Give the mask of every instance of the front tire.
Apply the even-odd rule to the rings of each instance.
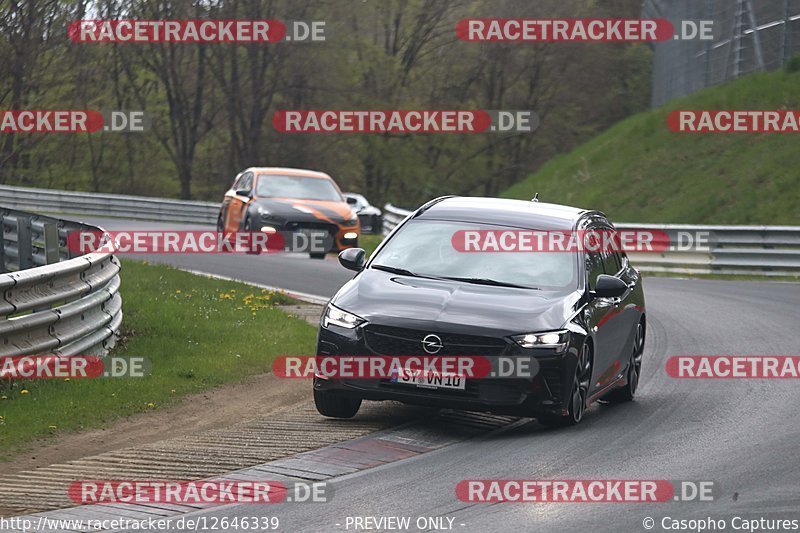
[[[641,366],[644,348],[644,324],[640,321],[637,326],[636,335],[632,352],[628,367],[625,386],[612,391],[603,397],[602,400],[607,403],[624,403],[634,400],[641,374]]]
[[[329,392],[313,389],[314,399],[316,409],[321,415],[332,418],[347,419],[354,417],[359,410],[362,402],[361,398],[355,399]]]
[[[567,415],[543,414],[537,417],[538,422],[546,426],[557,427],[564,427],[576,425],[581,422],[587,406],[588,394],[592,373],[592,365],[591,350],[588,344],[584,344],[579,358],[577,363],[570,393],[570,402]]]
[[[311,259],[320,259],[324,260],[326,256],[327,255],[323,252],[309,252],[309,255]]]
[[[248,214],[245,219],[244,226],[244,231],[250,233],[254,233],[255,231],[253,227],[252,228],[252,223],[251,219]],[[255,255],[261,255],[261,248],[252,248],[246,254]]]

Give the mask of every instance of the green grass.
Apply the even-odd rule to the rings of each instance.
[[[364,235],[362,234],[359,239],[359,247],[364,248],[367,254],[368,259],[383,239],[383,235],[379,234],[374,234]]]
[[[612,220],[620,222],[700,223],[711,224],[800,224],[800,153],[798,149],[800,134],[709,134],[673,133],[666,127],[665,118],[672,109],[800,109],[800,72],[777,71],[751,75],[727,84],[702,90],[658,109],[632,116],[569,153],[551,160],[537,172],[505,191],[502,196],[529,200],[537,191],[543,201],[603,210]]]
[[[123,310],[122,342],[114,349],[114,355],[147,357],[152,364],[152,373],[144,378],[104,379],[14,382],[0,389],[0,460],[8,460],[38,440],[60,433],[101,426],[121,417],[162,408],[183,396],[231,382],[240,381],[247,376],[271,371],[271,364],[276,355],[308,355],[313,353],[316,330],[304,321],[290,317],[273,306],[290,301],[283,294],[260,290],[240,283],[210,279],[163,266],[123,260],[122,282]]]

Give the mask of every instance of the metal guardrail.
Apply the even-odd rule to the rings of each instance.
[[[211,202],[187,201],[170,199],[123,195],[65,191],[1,185],[0,190],[0,205],[22,210],[52,213],[75,213],[79,214],[118,217],[140,220],[170,221],[203,224],[215,223],[219,212],[220,204]]]
[[[800,226],[743,226],[656,224],[616,223],[618,229],[649,229],[665,231],[669,236],[671,242],[677,242],[681,234],[707,234],[708,238],[705,245],[682,251],[627,253],[631,261],[640,271],[691,274],[755,275],[770,276],[800,276]],[[384,210],[383,235],[387,234],[413,212],[386,203]]]
[[[0,258],[0,356],[34,355],[46,353],[61,356],[84,355],[104,355],[114,345],[122,317],[118,260],[111,253],[93,253],[74,257],[67,248],[67,235],[71,230],[103,231],[98,227],[10,209],[0,209],[3,234]]]

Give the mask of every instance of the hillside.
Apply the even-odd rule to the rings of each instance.
[[[503,192],[504,197],[530,199],[537,190],[543,201],[561,203],[602,210],[615,221],[725,224],[800,224],[800,134],[683,134],[670,132],[665,125],[665,116],[673,109],[800,109],[800,72],[778,72],[754,74],[724,85],[705,89],[660,108],[630,117],[567,154],[552,159],[537,172]]]

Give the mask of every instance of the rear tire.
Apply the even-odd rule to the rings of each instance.
[[[347,397],[324,391],[314,389],[313,393],[315,405],[317,410],[321,415],[332,418],[348,419],[354,417],[359,410],[362,402],[360,398],[356,399]]]
[[[592,367],[591,350],[588,344],[584,344],[578,361],[576,365],[575,374],[570,394],[570,402],[567,415],[546,414],[542,414],[537,417],[538,422],[543,425],[553,427],[564,427],[576,425],[580,423],[587,406],[588,392],[591,381],[592,371]]]
[[[637,326],[636,336],[634,341],[634,345],[628,367],[626,379],[626,385],[607,394],[601,400],[606,403],[624,403],[634,400],[638,385],[641,373],[641,366],[644,347],[644,325],[640,321]]]
[[[310,252],[309,255],[311,259],[325,259],[326,255],[325,253]]]

